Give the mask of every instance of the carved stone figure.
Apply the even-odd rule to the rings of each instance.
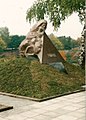
[[[21,56],[26,56],[27,57],[29,55],[35,55],[39,54],[39,53],[41,50],[43,44],[42,39],[43,36],[47,26],[47,21],[45,20],[41,20],[36,23],[38,24],[35,24],[27,35],[26,37],[21,43],[19,47],[19,51]]]

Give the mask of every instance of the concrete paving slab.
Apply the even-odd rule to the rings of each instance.
[[[10,105],[12,105],[14,109],[8,111],[2,112],[0,112],[0,120],[17,120],[15,119],[20,120],[84,120],[86,119],[85,112],[86,111],[85,104],[86,99],[85,98],[85,92],[78,92],[80,93],[76,93],[60,97],[49,100],[43,102],[39,102],[23,99],[19,98],[15,98],[3,95],[0,95],[0,103]]]

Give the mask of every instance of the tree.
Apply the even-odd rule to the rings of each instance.
[[[86,50],[85,52],[86,44],[85,45],[86,36],[86,24],[85,24],[82,32],[81,41],[80,49],[81,51],[79,55],[79,63],[82,68],[85,69],[86,65],[85,67],[85,54]]]
[[[28,22],[30,22],[35,19],[36,20],[44,19],[46,15],[47,16],[48,16],[50,21],[54,27],[55,28],[57,29],[60,25],[62,23],[60,22],[66,19],[66,17],[70,16],[73,12],[77,12],[80,19],[82,22],[85,18],[85,0],[37,0],[32,6],[32,7],[27,10],[27,14],[26,19],[30,21]]]
[[[6,49],[6,44],[0,36],[0,51],[4,49],[5,47]]]
[[[0,36],[7,45],[8,45],[9,41],[10,42],[9,29],[6,27],[1,27],[0,30]]]
[[[12,35],[11,37],[10,35],[10,39],[11,39],[8,45],[9,48],[16,48],[17,49],[22,41],[23,40],[25,39],[25,36]]]
[[[49,35],[49,37],[52,41],[54,45],[55,45],[57,49],[62,50],[60,49],[64,49],[64,46],[63,45],[56,36],[52,33],[52,34]]]
[[[78,37],[76,40],[76,41],[78,45],[79,47],[81,43],[81,37]]]
[[[64,49],[67,50],[69,50],[76,47],[79,47],[79,45],[78,41],[73,39],[69,36],[70,37],[61,36],[57,38],[59,39],[59,41],[64,45]]]

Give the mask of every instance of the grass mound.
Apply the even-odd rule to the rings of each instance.
[[[46,64],[41,64],[36,60],[31,60],[24,58],[18,58],[14,57],[12,58],[1,58],[0,61],[0,91],[2,92],[6,92],[15,94],[20,95],[27,96],[35,98],[44,98],[49,97],[55,95],[63,94],[70,91],[72,92],[73,91],[81,89],[81,86],[84,85],[84,70],[77,66],[71,65],[65,62],[64,65],[68,73],[69,74],[61,73],[54,68]]]

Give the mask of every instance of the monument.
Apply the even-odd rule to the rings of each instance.
[[[21,43],[19,47],[20,56],[24,56],[26,57],[30,56],[37,55],[38,58],[41,64],[42,63],[52,65],[54,67],[60,70],[60,71],[63,70],[61,71],[66,71],[63,64],[61,63],[65,61],[59,52],[53,44],[52,42],[45,32],[45,31],[47,27],[47,21],[45,20],[41,20],[39,21],[31,28],[29,33],[26,36],[26,37]]]

